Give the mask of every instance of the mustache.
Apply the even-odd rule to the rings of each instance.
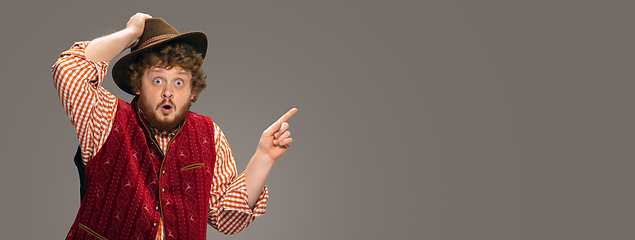
[[[171,103],[169,104],[173,107],[172,108],[176,109],[176,105],[172,101],[171,99],[164,99],[161,103],[157,104],[156,109],[158,109],[162,107],[165,103]]]

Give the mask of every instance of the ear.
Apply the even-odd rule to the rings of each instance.
[[[136,87],[134,88],[134,92],[136,95],[140,95],[140,91],[138,87]]]
[[[195,93],[191,93],[191,97],[190,100],[193,100],[196,95]]]

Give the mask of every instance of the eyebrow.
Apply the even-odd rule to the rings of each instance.
[[[150,72],[154,73],[158,73],[166,69],[160,68],[150,68]],[[184,70],[185,71],[178,72],[177,75],[190,75],[190,73]]]

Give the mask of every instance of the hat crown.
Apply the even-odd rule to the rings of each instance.
[[[179,32],[171,25],[161,18],[150,18],[145,20],[145,24],[143,33],[140,37],[137,45],[131,48],[131,52],[150,44],[154,42],[179,35]]]

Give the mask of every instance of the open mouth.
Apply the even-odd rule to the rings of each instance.
[[[160,108],[163,113],[164,114],[166,115],[172,112],[173,111],[173,107],[169,104],[165,104]]]

